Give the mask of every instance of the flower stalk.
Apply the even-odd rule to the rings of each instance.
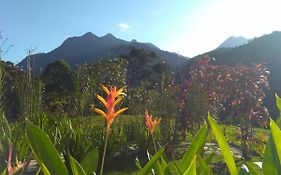
[[[147,126],[149,132],[151,136],[154,147],[155,152],[157,152],[157,148],[156,143],[154,136],[154,131],[156,126],[160,124],[161,119],[158,118],[154,119],[153,120],[152,116],[153,115],[149,116],[147,109],[145,112],[145,122]]]
[[[116,111],[115,106],[122,101],[122,97],[120,97],[123,93],[124,88],[118,89],[114,86],[115,87],[110,87],[110,89],[102,85],[102,88],[107,95],[107,97],[105,100],[102,96],[98,95],[97,96],[97,97],[102,104],[103,104],[106,109],[105,113],[103,110],[102,110],[98,108],[93,108],[94,111],[102,116],[106,119],[105,134],[105,141],[103,155],[101,164],[100,175],[104,174],[103,173],[103,170],[105,157],[108,139],[109,139],[110,131],[111,126],[113,122],[117,117],[119,115],[125,111],[127,110],[127,108],[123,108]]]

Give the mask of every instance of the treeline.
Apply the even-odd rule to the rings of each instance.
[[[154,89],[155,91],[163,86],[163,80],[169,78],[170,83],[172,80],[172,71],[170,67],[153,52],[145,49],[133,49],[126,55],[122,55],[121,58],[111,59],[105,59],[93,64],[78,65],[76,68],[71,70],[70,66],[64,60],[59,60],[49,64],[43,71],[40,76],[30,74],[31,70],[24,72],[15,67],[14,64],[2,62],[4,78],[4,92],[3,96],[4,106],[4,111],[8,119],[15,119],[27,117],[33,115],[39,111],[43,111],[48,113],[65,114],[69,116],[83,116],[91,114],[90,105],[96,104],[95,94],[100,91],[100,84],[109,85],[113,84],[119,87],[126,87],[128,94],[134,93],[143,89]],[[131,102],[130,104],[134,105],[132,101],[138,102],[139,98],[137,100],[132,97],[127,96],[126,102]]]
[[[128,54],[115,59],[105,59],[94,64],[86,64],[77,66],[73,71],[68,64],[61,59],[48,65],[39,77],[30,75],[31,70],[25,73],[4,64],[4,87],[5,91],[4,96],[5,105],[4,110],[7,118],[12,119],[30,118],[39,116],[42,112],[57,116],[82,117],[96,115],[91,111],[94,107],[103,108],[96,98],[96,94],[102,94],[101,85],[108,87],[113,85],[120,88],[124,86],[126,95],[122,105],[128,107],[125,114],[140,115],[147,109],[155,116],[162,118],[161,132],[165,137],[163,142],[176,141],[180,137],[185,138],[186,134],[197,130],[206,119],[206,112],[210,112],[223,122],[236,125],[241,133],[242,152],[245,158],[249,151],[248,146],[252,139],[252,128],[257,126],[268,127],[268,113],[263,104],[265,93],[269,87],[268,80],[269,76],[263,64],[259,64],[251,66],[246,66],[239,64],[235,66],[217,65],[210,57],[206,56],[194,61],[187,69],[179,69],[174,72],[164,61],[153,52],[143,49],[132,49]]]

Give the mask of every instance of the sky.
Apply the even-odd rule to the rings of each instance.
[[[110,33],[119,38],[129,41],[135,39],[140,42],[150,42],[164,50],[175,52],[185,56],[192,57],[211,50],[217,47],[230,36],[243,36],[247,38],[253,38],[276,31],[281,31],[281,0],[140,0],[105,0],[101,1],[93,0],[6,0],[0,0],[0,29],[1,33],[0,44],[2,52],[1,58],[6,61],[11,61],[18,64],[27,54],[30,49],[33,53],[48,52],[59,46],[67,37],[84,35],[84,33],[91,32],[99,36],[102,36]],[[10,49],[5,53],[8,48]]]

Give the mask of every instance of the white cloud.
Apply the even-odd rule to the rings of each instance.
[[[120,23],[116,25],[123,31],[130,29],[130,26],[126,23]]]

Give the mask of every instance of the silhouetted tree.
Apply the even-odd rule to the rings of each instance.
[[[76,87],[74,79],[74,77],[69,66],[66,62],[62,60],[58,60],[48,65],[41,76],[42,77],[40,77],[43,83],[43,102],[45,107],[51,112],[69,112],[71,104],[72,99],[72,95],[74,94]]]

